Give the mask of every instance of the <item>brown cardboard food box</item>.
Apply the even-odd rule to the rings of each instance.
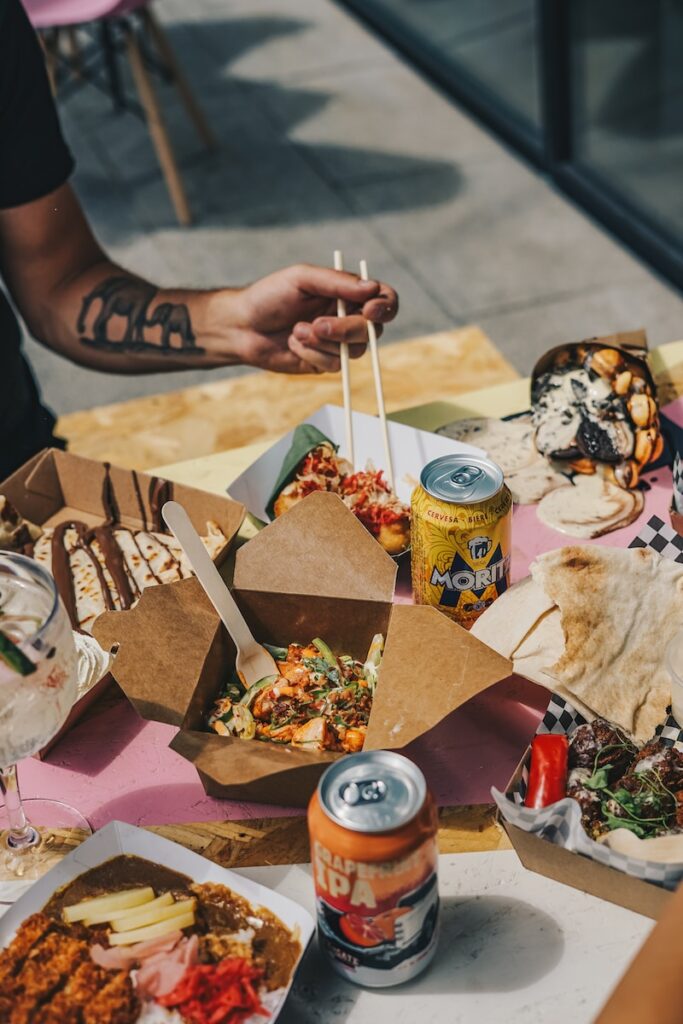
[[[401,748],[426,732],[473,695],[510,675],[511,664],[433,608],[392,604],[397,566],[336,495],[315,492],[267,527],[237,552],[233,594],[258,640],[281,645],[322,636],[336,652],[364,659],[374,633],[384,633],[386,643],[364,749]],[[105,649],[119,648],[112,672],[141,716],[181,726],[170,746],[195,765],[207,793],[213,796],[305,806],[325,766],[341,755],[329,752],[315,753],[269,743],[220,736],[205,729],[206,715],[234,664],[235,648],[196,579],[146,591],[136,608],[124,613],[100,615],[94,633]]]
[[[672,895],[670,891],[558,846],[547,840],[529,833],[504,820],[499,813],[498,819],[508,836],[523,865],[530,870],[651,918],[658,918]],[[505,790],[508,795],[516,789],[521,778],[523,766],[527,762],[530,749],[528,747]]]
[[[106,465],[99,461],[78,456],[56,449],[47,449],[32,458],[0,485],[0,491],[26,519],[40,526],[49,527],[75,518],[90,526],[100,523],[107,517],[103,502],[103,489],[106,477]],[[170,484],[173,496],[184,505],[196,529],[202,534],[209,519],[217,522],[228,540],[216,559],[219,564],[226,556],[244,518],[245,507],[231,499],[177,484]],[[143,513],[150,525],[154,519],[150,499],[157,479],[146,474],[111,466],[108,472],[121,523],[136,529],[143,529]],[[112,680],[109,673],[76,703],[61,730],[37,756],[43,756],[98,697]]]

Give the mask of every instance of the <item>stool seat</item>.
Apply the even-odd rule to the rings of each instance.
[[[31,22],[36,29],[46,29],[73,26],[105,18],[126,14],[145,5],[148,0],[23,0],[24,6]]]
[[[133,81],[177,218],[181,226],[191,223],[191,213],[184,185],[152,78],[152,73],[161,71],[176,87],[189,116],[205,146],[210,149],[216,147],[216,141],[162,27],[151,9],[150,0],[23,0],[28,17],[42,39],[53,93],[58,96],[60,71],[66,66],[72,81],[81,85],[90,82],[101,86],[102,78],[98,68],[104,64],[110,94],[117,110],[125,108],[124,83],[119,70],[119,53],[126,52]],[[87,57],[82,56],[79,42],[84,35],[88,39]],[[70,56],[65,62],[61,41],[64,36],[69,44]],[[156,51],[155,60],[150,59],[151,47]]]

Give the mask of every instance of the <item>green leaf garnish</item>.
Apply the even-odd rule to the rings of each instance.
[[[609,769],[603,767],[595,771],[592,776],[583,783],[584,787],[593,790],[599,790],[604,789],[608,786],[609,778]]]

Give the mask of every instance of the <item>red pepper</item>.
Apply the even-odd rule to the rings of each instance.
[[[531,746],[531,760],[527,790],[524,802],[525,806],[538,809],[553,804],[566,796],[568,747],[566,734],[542,734],[535,737]]]

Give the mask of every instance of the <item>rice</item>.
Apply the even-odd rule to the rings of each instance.
[[[140,1015],[137,1020],[136,1024],[184,1024],[183,1019],[176,1011],[167,1009],[154,1002],[149,1001],[145,1001]]]

